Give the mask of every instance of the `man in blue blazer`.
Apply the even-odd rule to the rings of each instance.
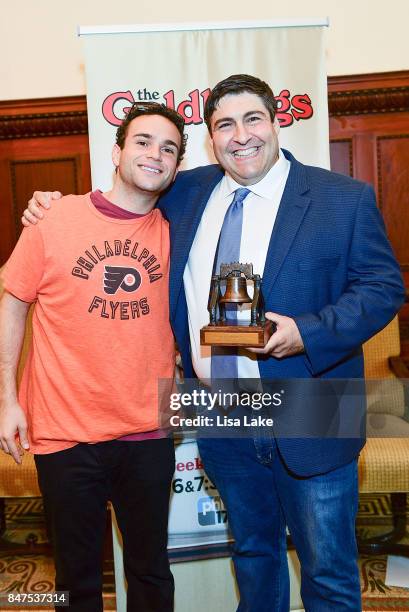
[[[205,117],[218,164],[179,173],[173,186],[158,204],[170,222],[171,244],[170,308],[172,325],[182,357],[185,376],[205,380],[224,377],[208,348],[200,346],[199,329],[208,322],[207,301],[215,253],[227,236],[237,236],[237,218],[241,226],[235,246],[238,261],[254,263],[254,272],[261,274],[267,315],[278,327],[263,350],[243,351],[232,359],[238,377],[275,380],[354,379],[363,377],[362,344],[391,320],[403,302],[404,293],[401,276],[370,186],[331,172],[299,163],[288,151],[279,149],[275,99],[269,86],[255,77],[237,74],[215,85],[205,107]],[[357,459],[364,442],[361,436],[317,437],[272,436],[260,431],[252,438],[208,438],[197,441],[205,467],[224,500],[235,541],[233,557],[240,594],[239,612],[287,612],[289,608],[289,583],[286,550],[286,530],[288,526],[301,563],[302,599],[308,612],[343,611],[359,612],[361,604],[354,526],[358,500]],[[289,424],[308,419],[315,409],[315,397],[308,397],[291,408]],[[234,213],[235,232],[228,227]]]
[[[403,302],[403,287],[398,265],[393,254],[370,186],[343,176],[299,163],[289,152],[279,150],[275,100],[269,85],[247,75],[235,75],[215,85],[206,104],[205,116],[218,164],[180,173],[173,187],[159,202],[170,222],[172,251],[170,286],[171,319],[187,377],[209,378],[211,357],[198,344],[198,329],[207,322],[206,300],[215,251],[224,215],[232,199],[232,193],[242,186],[251,190],[243,202],[243,220],[239,261],[258,262],[268,319],[276,321],[277,330],[256,362],[249,354],[239,357],[238,375],[268,379],[347,379],[364,377],[361,344],[389,323]],[[239,612],[283,612],[289,609],[289,596],[285,528],[287,524],[301,562],[302,594],[305,609],[311,612],[361,610],[354,525],[358,499],[357,458],[364,442],[361,438],[277,438],[199,439],[199,448],[207,472],[214,481],[224,501],[235,540],[234,561],[241,598]],[[308,411],[310,402],[300,408]]]

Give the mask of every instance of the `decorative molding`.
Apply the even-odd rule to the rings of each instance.
[[[10,140],[26,138],[34,138],[56,136],[70,136],[78,134],[88,134],[87,112],[85,111],[64,112],[58,113],[33,114],[14,116],[4,116],[0,117],[0,140]]]
[[[364,89],[375,89],[381,87],[395,87],[408,85],[409,74],[409,70],[403,70],[399,71],[395,71],[370,73],[352,75],[330,76],[328,78],[328,86],[331,91],[347,91],[351,89],[361,90]]]
[[[330,117],[366,114],[397,112],[409,112],[409,85],[398,87],[385,87],[374,89],[342,91],[329,91],[328,96],[328,104]]]
[[[45,99],[6,101],[0,102],[0,140],[10,140],[26,138],[36,138],[58,136],[69,136],[88,133],[86,96],[73,96],[71,97],[49,98]]]
[[[328,77],[328,93],[329,113],[331,117],[366,114],[409,111],[409,71],[395,71],[391,72]]]

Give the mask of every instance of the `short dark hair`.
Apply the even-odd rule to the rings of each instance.
[[[130,108],[116,132],[116,144],[122,149],[123,149],[129,125],[133,119],[143,115],[159,115],[164,117],[173,123],[176,127],[181,137],[181,144],[179,149],[177,162],[178,164],[182,161],[186,148],[187,136],[184,132],[185,119],[174,110],[162,104],[154,102],[134,102]]]
[[[217,107],[221,99],[225,96],[230,94],[237,95],[246,92],[254,94],[260,97],[269,112],[271,120],[273,123],[277,109],[277,104],[272,90],[267,83],[256,77],[244,74],[232,75],[216,84],[207,99],[204,110],[204,120],[211,135],[211,118]]]

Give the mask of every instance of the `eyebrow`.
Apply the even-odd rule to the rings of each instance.
[[[264,111],[260,110],[252,110],[254,111],[249,111],[244,114],[243,118],[245,119],[252,115],[257,114],[265,116],[267,115]],[[235,119],[231,117],[225,117],[219,119],[215,122],[213,127],[216,127],[221,123],[228,121],[235,121]]]
[[[152,139],[152,135],[147,133],[136,133],[132,135],[132,138],[143,137],[147,139]],[[163,144],[167,145],[171,145],[175,147],[178,151],[179,149],[179,145],[178,147],[177,143],[170,139],[168,139],[164,141]]]
[[[165,144],[174,146],[178,151],[179,147],[173,140],[167,139],[169,140],[165,140],[164,143]]]

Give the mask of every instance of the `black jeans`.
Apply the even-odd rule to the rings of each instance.
[[[101,442],[93,445],[81,443],[69,449],[51,454],[35,456],[40,488],[43,496],[47,524],[53,546],[56,571],[56,590],[70,592],[70,612],[102,612],[102,561],[107,501],[111,499],[123,538],[124,566],[128,587],[127,612],[171,612],[173,608],[174,585],[167,554],[167,529],[170,487],[175,463],[173,440],[166,438],[157,440]]]

